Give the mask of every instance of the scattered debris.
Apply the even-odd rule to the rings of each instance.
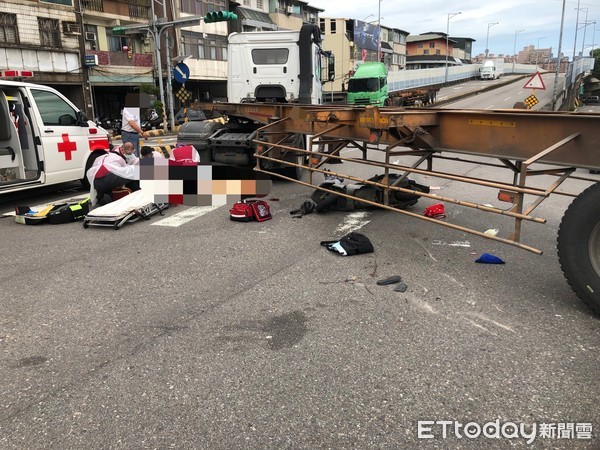
[[[300,218],[304,215],[311,213],[315,210],[316,204],[313,200],[305,200],[300,207],[300,208],[290,211],[290,214],[292,214],[294,219],[295,218]]]
[[[401,292],[401,293],[406,291],[408,287],[404,282],[400,282],[394,289],[395,292]]]
[[[446,217],[444,204],[440,203],[429,206],[424,210],[423,215],[424,215],[431,218],[438,219],[444,218]]]
[[[319,243],[330,251],[339,253],[343,256],[347,256],[366,253],[370,253],[374,252],[373,246],[369,239],[365,235],[355,232],[351,232],[337,241],[322,241]]]
[[[484,234],[490,236],[496,236],[498,234],[499,230],[500,229],[489,229],[485,231]]]
[[[386,285],[398,283],[402,281],[400,276],[396,275],[395,275],[377,281],[376,284],[381,286]]]
[[[489,264],[505,264],[505,262],[500,258],[494,255],[486,253],[484,253],[475,261],[476,263]]]

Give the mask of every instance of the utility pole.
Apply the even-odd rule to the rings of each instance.
[[[83,85],[83,94],[84,110],[89,120],[94,120],[94,111],[91,88],[89,77],[89,71],[85,61],[85,41],[84,39],[85,33],[83,17],[80,0],[74,0],[74,10],[76,18],[76,22],[78,25],[80,30],[80,34],[78,38],[80,59],[79,63],[82,71]]]
[[[554,112],[556,110],[556,106],[558,94],[557,90],[559,74],[561,62],[562,41],[564,22],[565,8],[566,4],[566,0],[563,0],[561,20],[558,49],[557,63],[555,75],[554,80],[553,93],[551,107]]]
[[[237,15],[228,11],[217,11],[208,13],[206,16],[193,16],[166,21],[167,20],[160,21],[155,17],[154,8],[154,0],[152,0],[152,20],[149,25],[143,24],[128,25],[113,27],[112,32],[116,35],[138,34],[144,32],[152,34],[154,40],[155,50],[155,56],[157,63],[157,68],[161,101],[163,105],[163,117],[164,131],[167,132],[167,124],[165,110],[165,95],[163,81],[161,53],[161,34],[170,27],[183,27],[199,25],[202,20],[206,23],[211,23],[223,21],[237,20]],[[168,61],[168,68],[169,72],[167,77],[170,88],[171,78],[170,61]],[[172,123],[174,121],[172,116]]]
[[[496,23],[488,23],[486,40],[485,57],[487,60],[489,52],[488,46],[489,36],[489,31],[492,26],[499,24],[499,22],[494,22]]]
[[[378,36],[377,57],[377,61],[381,61],[381,2],[384,0],[379,0],[378,5]]]
[[[516,30],[515,33],[514,44],[513,55],[512,74],[516,73],[515,72],[515,66],[516,52],[516,48],[517,34],[524,31],[523,29],[519,30]]]
[[[445,68],[445,76],[444,83],[448,83],[448,67],[449,45],[449,23],[451,18],[457,15],[461,14],[461,11],[454,13],[448,13],[447,18],[446,42]]]

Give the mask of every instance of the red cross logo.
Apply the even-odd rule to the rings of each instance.
[[[60,142],[57,144],[59,152],[65,152],[65,160],[72,160],[72,152],[77,150],[76,142],[71,142],[67,133],[63,133],[62,136],[63,142]]]

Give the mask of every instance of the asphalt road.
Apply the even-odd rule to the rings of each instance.
[[[294,218],[288,213],[312,193],[306,188],[277,180],[269,197],[274,219],[261,223],[232,223],[225,206],[170,227],[160,221],[194,211],[182,205],[168,209],[165,216],[130,224],[117,232],[109,228],[83,228],[81,224],[23,226],[6,216],[0,219],[2,246],[0,314],[0,448],[36,449],[149,448],[255,449],[272,448],[600,448],[598,389],[600,330],[598,319],[577,299],[562,276],[555,249],[557,230],[569,197],[553,196],[535,211],[549,223],[524,225],[524,241],[545,251],[540,255],[383,210],[350,213],[339,211]],[[507,219],[448,204],[446,221],[484,231],[493,227],[505,238],[513,225]],[[371,239],[375,253],[345,257],[326,251],[319,241],[337,238],[356,228]],[[441,188],[433,192],[502,207],[495,193],[421,176],[416,181]],[[536,426],[535,441],[530,445],[508,425],[494,438],[468,438],[456,423],[523,425],[527,434]],[[83,193],[69,190],[1,200],[0,212],[9,211],[16,205]],[[403,294],[375,281],[398,274],[409,287]],[[475,259],[485,251],[504,259],[505,265],[476,264]],[[471,176],[492,177],[493,168],[476,166],[463,169]],[[444,439],[442,424],[429,425],[418,421],[452,421]],[[422,200],[410,210],[418,214],[434,200]],[[572,179],[564,189],[582,189],[582,183]],[[553,430],[554,438],[544,438],[542,430]],[[335,170],[347,170],[346,164],[331,167]]]

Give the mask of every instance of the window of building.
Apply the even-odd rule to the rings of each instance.
[[[429,50],[427,49],[426,48],[423,52],[424,55],[429,55]]]
[[[429,44],[429,48],[433,49],[434,47],[435,49],[435,42],[430,42]]]
[[[437,50],[436,51],[436,55],[441,55],[441,51],[439,49]]]
[[[326,30],[325,29],[325,20],[324,18],[320,18],[319,21],[319,27],[322,34],[325,34]]]
[[[196,15],[201,15],[203,16],[210,12],[218,11],[227,9],[226,0],[180,0],[180,4],[181,12],[190,13]]]
[[[198,33],[182,30],[182,37],[184,53],[190,55],[194,58],[204,60],[212,60],[227,61],[227,37],[225,36],[215,35],[202,33]]]
[[[126,36],[112,35],[112,29],[106,28],[107,39],[108,47],[108,51],[114,52],[118,52],[123,51],[123,46],[129,46],[129,41]]]
[[[263,1],[264,0],[257,0],[257,9],[263,10],[262,9],[264,8]]]
[[[423,48],[423,44],[421,43],[420,43],[416,46],[420,49]]]
[[[98,50],[97,26],[85,24],[84,29],[85,27],[84,41],[85,39],[85,48],[88,50]]]
[[[0,43],[6,43],[19,44],[19,39],[17,23],[17,16],[14,14],[4,13],[0,13]]]
[[[253,63],[258,65],[281,64],[286,64],[288,60],[289,52],[288,48],[278,48],[274,49],[253,49],[251,53],[252,53],[252,57]]]
[[[39,17],[38,22],[41,45],[45,47],[60,48],[62,47],[60,36],[59,20],[47,18]]]
[[[251,6],[251,1],[249,0],[243,0],[243,5],[246,6]]]
[[[64,5],[69,6],[73,6],[73,4],[72,0],[42,0],[41,3],[50,3]]]
[[[331,34],[336,34],[336,21],[335,19],[331,19],[330,22],[330,30]]]

